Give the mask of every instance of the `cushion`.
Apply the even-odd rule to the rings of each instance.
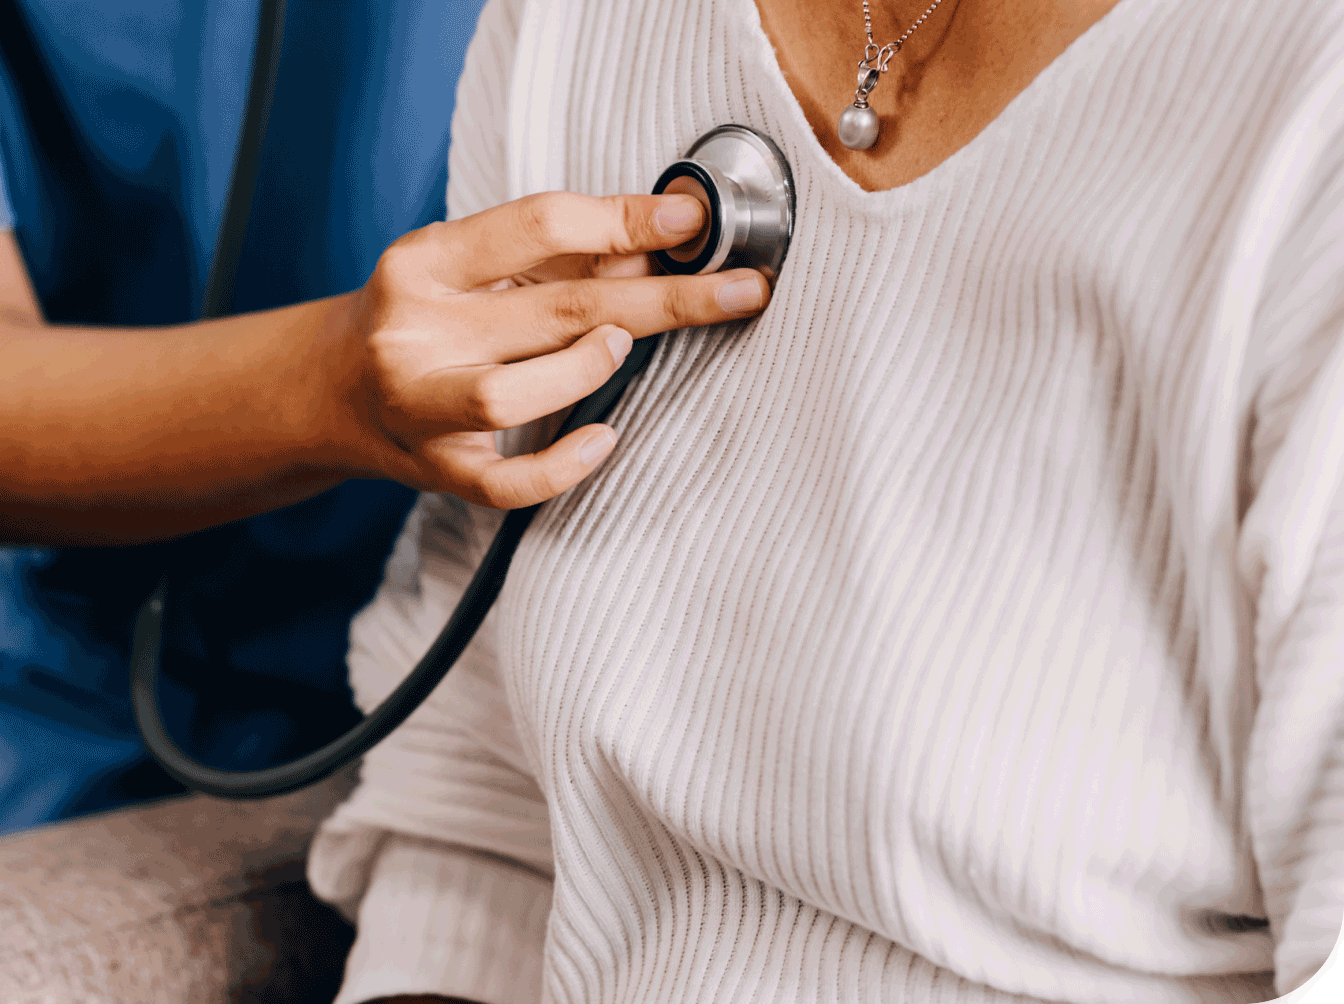
[[[353,933],[346,921],[311,897],[304,876],[305,853],[315,827],[354,786],[354,771],[348,771],[310,789],[264,800],[239,802],[193,794],[47,826],[0,839],[0,1000],[7,1004],[227,1004],[294,1001],[327,1003],[335,996]]]

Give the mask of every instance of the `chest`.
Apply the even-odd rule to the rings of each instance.
[[[623,440],[598,477],[542,514],[517,556],[500,607],[501,668],[548,797],[572,810],[642,814],[715,856],[839,910],[838,887],[791,872],[804,861],[848,861],[855,889],[895,889],[885,869],[937,848],[985,846],[1002,826],[1021,827],[1019,850],[1029,856],[1053,853],[1042,824],[1067,796],[1100,813],[1107,772],[1148,761],[1138,708],[1198,716],[1183,690],[1194,653],[1180,618],[1182,564],[1174,556],[1153,453],[1115,351],[1077,322],[960,329],[902,318],[898,304],[853,303],[865,324],[841,313],[790,314],[786,296],[747,329],[673,333],[613,420]],[[1157,781],[1164,796],[1198,805],[1206,795],[1169,780],[1201,777],[1197,744],[1167,760]],[[820,270],[797,295],[820,306],[835,299]],[[1052,778],[1023,805],[1019,786],[1048,764]]]
[[[692,51],[658,49],[664,6],[602,9],[621,26],[580,36],[553,154],[567,187],[597,193],[646,190],[668,160],[717,123],[737,121],[772,135],[792,164],[799,197],[793,246],[768,311],[748,327],[672,332],[612,418],[623,439],[597,476],[544,510],[519,552],[500,602],[501,664],[521,730],[558,818],[593,814],[627,835],[660,826],[706,853],[879,930],[891,930],[902,883],[927,881],[901,869],[933,860],[948,882],[1008,883],[1029,871],[1124,859],[1126,834],[1100,825],[1115,777],[1206,822],[1217,815],[1199,741],[1201,708],[1191,682],[1196,652],[1161,440],[1162,408],[1176,407],[1168,363],[1183,338],[1195,359],[1209,300],[1193,273],[1216,267],[1216,252],[1192,258],[1192,232],[1210,247],[1208,185],[1161,207],[1166,227],[1136,228],[1160,196],[1199,172],[1198,162],[1172,163],[1159,181],[1126,170],[1082,171],[1090,155],[1047,155],[1058,116],[1048,105],[1019,108],[933,174],[898,192],[858,194],[825,158],[764,56],[768,48],[705,3],[703,44]],[[650,71],[616,92],[598,79],[615,37],[640,39],[632,58]],[[1192,740],[1157,760],[1146,753],[1148,715]],[[1096,833],[1084,852],[1063,846],[1062,806]],[[1122,162],[1133,140],[1103,118],[1087,127]],[[559,826],[557,860],[584,856]],[[996,867],[967,866],[989,847],[1003,849]]]

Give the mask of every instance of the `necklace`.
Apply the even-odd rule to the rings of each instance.
[[[877,85],[881,74],[886,72],[892,58],[898,53],[909,38],[937,8],[943,0],[935,0],[898,40],[879,47],[873,40],[869,0],[862,0],[867,41],[863,58],[858,61],[857,87],[853,104],[845,108],[838,121],[838,137],[846,148],[861,150],[868,149],[876,142],[879,132],[879,118],[868,104],[867,97]]]

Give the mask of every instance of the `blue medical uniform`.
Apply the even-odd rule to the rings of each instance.
[[[349,617],[370,598],[413,492],[385,482],[353,481],[299,505],[161,544],[111,549],[0,548],[0,832],[181,790],[148,759],[133,725],[127,692],[128,643],[135,610],[165,571],[171,584],[165,631],[165,711],[189,751],[214,764],[259,767],[305,752],[357,719],[346,683],[344,658]],[[11,225],[49,322],[140,326],[185,322],[198,313],[242,121],[258,15],[257,0],[0,0],[0,227]],[[404,232],[443,217],[448,129],[456,82],[482,0],[289,1],[275,98],[235,294],[236,311],[263,309],[350,290],[365,282],[383,248]]]

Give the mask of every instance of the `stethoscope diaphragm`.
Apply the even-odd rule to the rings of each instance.
[[[761,271],[773,284],[787,253],[794,223],[795,199],[791,170],[781,151],[768,137],[748,127],[734,124],[719,126],[699,138],[684,155],[665,170],[653,187],[653,194],[690,194],[705,206],[708,221],[696,238],[674,248],[653,253],[664,270],[674,274],[707,274],[727,268],[748,267]]]

